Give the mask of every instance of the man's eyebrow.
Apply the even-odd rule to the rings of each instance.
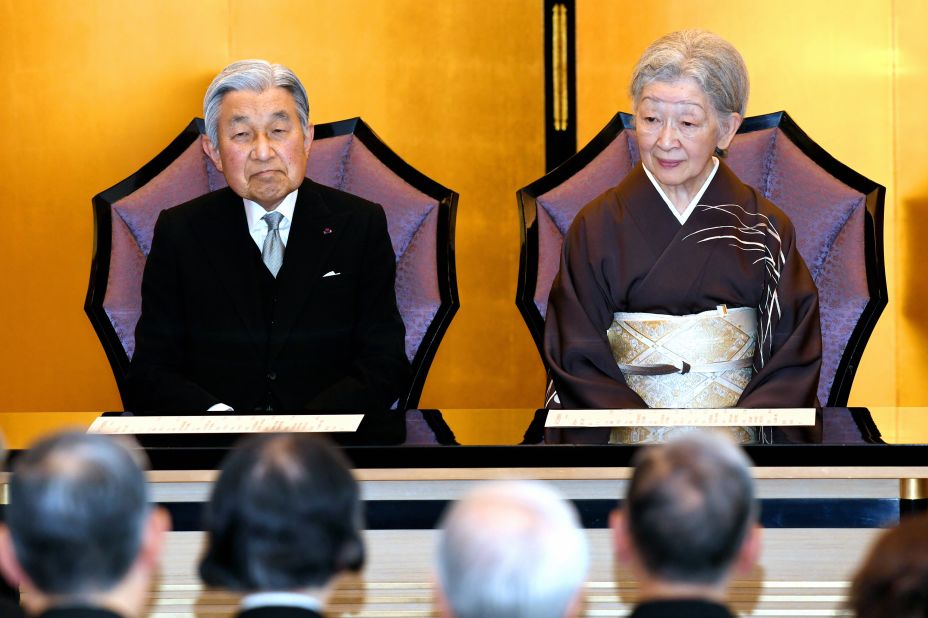
[[[279,120],[290,121],[291,119],[290,115],[285,111],[280,110],[272,114],[272,119]]]
[[[243,115],[238,115],[233,117],[229,120],[229,124],[246,123],[249,121],[248,117]]]

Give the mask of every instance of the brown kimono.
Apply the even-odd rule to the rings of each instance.
[[[681,226],[639,165],[616,187],[608,191],[580,210],[564,241],[560,270],[549,296],[544,341],[545,354],[562,408],[646,408],[640,396],[628,387],[614,359],[606,335],[615,312],[639,312],[678,315],[696,314],[725,303],[729,308],[753,307],[758,309],[758,332],[753,364],[754,374],[742,394],[737,406],[753,408],[815,406],[822,352],[817,290],[797,249],[794,228],[786,215],[754,189],[743,184],[723,161],[699,203]]]

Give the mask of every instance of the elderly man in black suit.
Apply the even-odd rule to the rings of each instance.
[[[637,454],[633,477],[629,486],[624,507],[613,514],[611,524],[614,535],[617,561],[629,565],[639,582],[638,604],[630,618],[732,618],[733,613],[725,606],[728,584],[734,574],[747,572],[754,566],[760,550],[759,508],[755,498],[749,462],[743,452],[728,439],[718,434],[694,432],[664,445],[649,447]]]
[[[107,436],[65,432],[37,443],[16,461],[10,484],[5,527],[0,528],[0,567],[8,579],[23,588],[25,609],[39,618],[136,618],[142,616],[150,586],[170,523],[166,510],[150,506],[143,472],[130,451]]]
[[[410,376],[404,349],[405,328],[397,309],[394,287],[395,260],[383,208],[360,198],[316,183],[304,177],[313,137],[305,89],[294,73],[285,67],[260,60],[233,62],[214,79],[203,100],[207,135],[202,147],[226,178],[229,186],[163,212],[156,225],[142,283],[142,311],[136,332],[136,347],[130,371],[130,408],[140,411],[207,411],[386,410],[398,398]]]
[[[320,618],[339,574],[360,571],[364,563],[365,551],[361,535],[363,514],[358,486],[342,454],[323,440],[304,434],[264,435],[247,438],[224,462],[206,512],[207,550],[200,564],[200,574],[205,584],[243,593],[239,618]]]

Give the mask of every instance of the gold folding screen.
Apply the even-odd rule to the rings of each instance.
[[[543,15],[541,1],[297,0],[204,0],[43,2],[0,0],[0,97],[0,198],[6,213],[0,235],[0,323],[5,331],[0,356],[0,410],[92,410],[118,408],[120,403],[104,354],[83,312],[92,240],[91,196],[128,175],[164,147],[200,108],[202,93],[215,71],[236,58],[263,57],[291,65],[308,85],[314,120],[325,121],[361,115],[391,147],[415,166],[461,194],[457,230],[458,279],[462,305],[435,360],[421,402],[426,407],[532,407],[540,404],[544,376],[530,336],[513,304],[519,239],[514,190],[544,173]],[[851,397],[852,404],[909,405],[928,404],[926,287],[920,267],[926,256],[917,230],[928,209],[928,122],[921,110],[928,91],[928,44],[919,27],[928,21],[928,8],[916,0],[833,2],[809,0],[757,3],[672,0],[659,3],[577,0],[577,143],[582,146],[619,109],[630,109],[625,90],[631,66],[648,41],[673,28],[700,27],[716,30],[743,52],[753,78],[749,115],[786,109],[813,138],[843,162],[888,187],[885,232],[890,301],[865,354]]]

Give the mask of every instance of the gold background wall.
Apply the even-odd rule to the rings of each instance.
[[[540,403],[544,377],[532,341],[513,304],[519,236],[514,191],[544,172],[542,13],[540,0],[498,1],[343,0],[333,1],[164,0],[157,2],[0,0],[0,200],[6,213],[0,231],[0,410],[101,410],[121,407],[105,356],[82,310],[92,248],[91,196],[129,175],[163,148],[193,116],[201,115],[201,96],[212,76],[230,60],[261,56],[293,67],[310,90],[313,121],[322,122],[360,115],[407,161],[461,194],[457,230],[458,279],[462,305],[435,360],[421,403],[428,407],[534,407]],[[891,304],[880,320],[857,377],[851,399],[856,405],[928,404],[928,360],[923,352],[928,320],[919,267],[925,253],[915,231],[928,211],[928,152],[924,101],[928,93],[928,44],[920,26],[928,22],[928,9],[916,0],[840,2],[783,0],[767,10],[754,3],[684,0],[655,3],[577,0],[579,144],[583,145],[619,109],[631,111],[625,90],[631,66],[646,44],[661,33],[686,26],[716,30],[743,52],[753,78],[749,115],[786,109],[813,138],[843,162],[887,187],[886,260]]]

